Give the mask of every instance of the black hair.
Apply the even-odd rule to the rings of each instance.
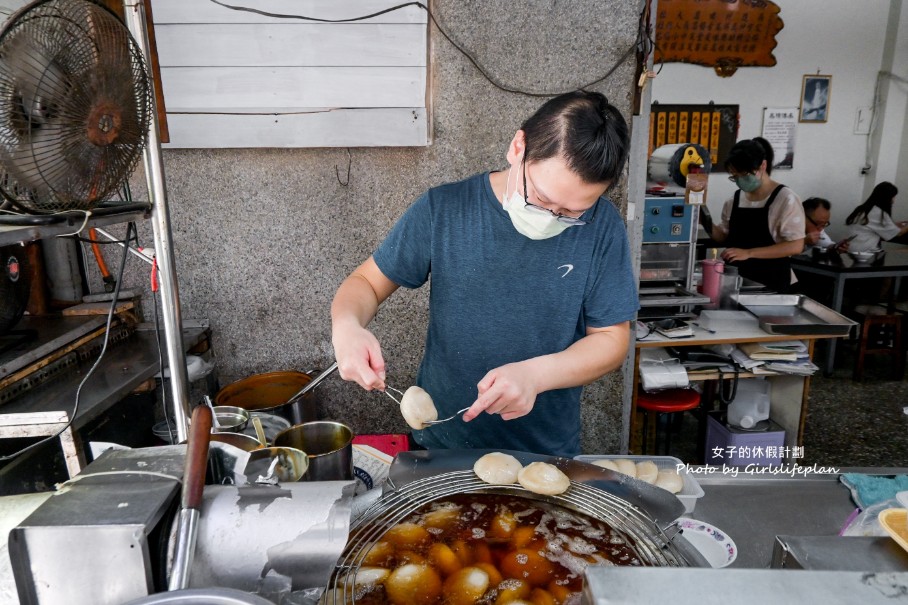
[[[541,106],[521,127],[525,137],[525,161],[539,161],[557,157],[563,158],[572,172],[588,183],[614,183],[620,175],[628,155],[630,143],[628,127],[622,115],[600,92],[575,91],[554,97]]]
[[[898,193],[897,187],[891,183],[884,181],[875,186],[867,200],[856,208],[846,219],[846,224],[850,225],[858,222],[865,226],[868,222],[868,214],[873,207],[878,207],[886,214],[891,215],[893,199]]]
[[[810,197],[802,202],[803,210],[804,208],[805,213],[812,212],[820,207],[821,207],[827,210],[831,210],[831,205],[829,201],[823,198],[817,197]]]
[[[772,170],[774,154],[772,147],[768,141],[760,136],[755,138],[739,141],[731,148],[725,162],[725,169],[733,168],[737,173],[754,173],[765,159],[766,162],[766,174],[770,175]]]

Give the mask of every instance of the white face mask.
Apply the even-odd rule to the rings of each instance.
[[[518,232],[528,238],[535,240],[541,240],[550,238],[560,234],[571,225],[558,221],[556,216],[534,210],[527,206],[524,197],[519,194],[516,188],[516,180],[513,194],[508,198],[508,188],[513,165],[509,171],[503,198],[503,208],[508,213],[513,225]]]

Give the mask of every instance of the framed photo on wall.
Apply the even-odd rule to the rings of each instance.
[[[813,75],[809,74],[803,76],[799,122],[818,123],[827,123],[831,88],[831,75]]]

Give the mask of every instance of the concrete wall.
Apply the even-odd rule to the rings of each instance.
[[[652,100],[664,103],[697,103],[738,104],[740,108],[739,140],[761,135],[763,107],[798,107],[804,74],[832,74],[828,123],[798,123],[796,132],[794,169],[775,171],[774,178],[792,187],[802,198],[821,195],[833,203],[832,236],[845,234],[844,220],[853,208],[862,202],[877,181],[890,180],[907,192],[906,169],[905,95],[908,85],[885,82],[883,105],[878,112],[870,158],[871,171],[862,176],[869,137],[853,133],[857,108],[872,106],[878,70],[894,70],[906,78],[906,12],[902,0],[872,0],[858,3],[848,0],[777,0],[785,28],[777,36],[778,46],[773,50],[778,64],[771,68],[741,68],[730,78],[719,78],[711,68],[676,63],[666,64],[654,81]],[[718,216],[723,203],[735,190],[724,173],[711,177],[708,204],[714,216]],[[908,219],[908,211],[896,207],[894,213],[898,219]],[[884,45],[890,44],[889,61],[884,61]]]
[[[435,142],[425,148],[250,150],[168,150],[164,154],[184,318],[210,318],[213,331],[213,344],[222,384],[258,372],[325,367],[332,361],[329,308],[335,289],[351,270],[368,257],[403,211],[425,188],[481,171],[505,167],[505,148],[521,122],[544,100],[497,90],[432,27],[431,34],[431,93]],[[460,44],[470,50],[487,70],[504,85],[522,89],[560,91],[600,78],[635,41],[638,2],[630,0],[516,3],[499,0],[464,2],[434,1],[436,16]],[[422,352],[427,316],[427,290],[399,291],[384,305],[373,325],[388,364],[388,383],[402,389],[412,384]],[[349,422],[357,432],[403,432],[406,428],[392,401],[334,377],[318,390],[324,416]],[[585,452],[616,452],[620,441],[622,380],[619,372],[585,390],[583,447]],[[634,71],[633,54],[606,81],[592,88],[603,92],[629,117]],[[135,175],[135,198],[145,198],[143,176]],[[623,213],[627,201],[622,185],[613,194]],[[145,267],[138,267],[130,282],[147,280]]]

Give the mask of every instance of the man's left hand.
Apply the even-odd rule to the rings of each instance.
[[[464,415],[463,420],[467,422],[475,418],[484,411],[491,414],[500,414],[503,420],[512,420],[526,415],[532,411],[538,393],[535,376],[526,362],[519,362],[505,365],[489,371],[478,384],[479,397]]]

